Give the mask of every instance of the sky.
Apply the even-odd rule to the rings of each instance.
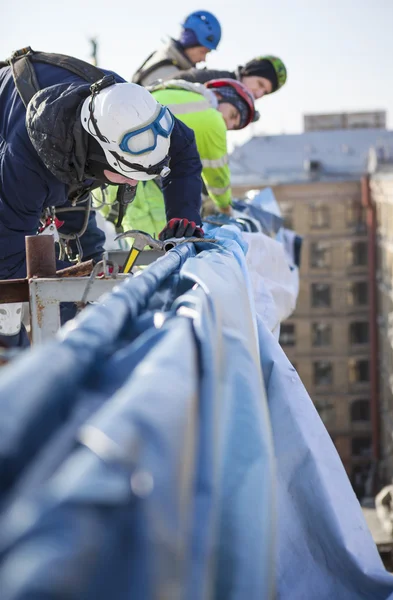
[[[117,1],[112,3],[102,0],[66,0],[60,3],[53,0],[20,1],[11,3],[0,0],[0,12],[3,24],[0,40],[0,58],[7,57],[13,50],[29,45],[34,49],[73,55],[86,60],[90,59],[91,50],[90,37],[97,37],[99,65],[117,72],[128,80],[143,61],[168,35],[177,38],[183,18],[194,10],[203,8],[214,13],[221,22],[223,34],[219,49],[209,55],[207,65],[213,68],[232,69],[257,55],[272,54],[281,57],[288,69],[288,82],[282,90],[258,101],[257,107],[261,115],[260,121],[241,132],[231,132],[231,145],[241,143],[252,135],[302,132],[303,126],[302,114],[362,110],[386,110],[388,114],[388,127],[393,130],[393,0],[273,0],[245,0],[241,2],[218,0],[205,0],[201,2],[173,0]]]

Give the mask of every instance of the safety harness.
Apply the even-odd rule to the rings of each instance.
[[[173,66],[178,67],[178,63],[175,59],[165,58],[153,64],[149,68],[144,69],[145,65],[149,62],[156,52],[152,52],[145,61],[139,68],[133,76],[132,78],[132,82],[141,85],[141,82],[146,78],[152,73],[157,70],[165,66]]]
[[[163,67],[175,67],[177,71],[186,70],[192,68],[193,64],[186,54],[180,43],[172,39],[167,43],[164,47],[157,51],[152,52],[134,74],[132,78],[132,82],[144,86],[143,81],[156,71],[160,70]],[[161,54],[163,56],[146,68],[146,66],[156,54]]]
[[[68,70],[87,82],[93,84],[104,77],[105,73],[95,66],[77,58],[60,54],[35,51],[29,46],[12,53],[10,57],[4,61],[0,61],[0,68],[11,67],[15,87],[25,107],[40,89],[36,73],[34,67],[34,63],[43,63]],[[85,197],[88,191],[85,187],[77,186],[71,186],[69,192],[72,207],[57,208],[56,212],[64,212],[74,210],[85,210],[85,217],[82,230],[75,234],[63,234],[59,232],[59,237],[67,243],[75,239],[79,252],[79,257],[81,261],[81,248],[79,239],[86,230],[91,207],[91,193],[87,202]],[[120,229],[126,206],[135,198],[135,189],[128,185],[119,185],[116,201],[119,205],[118,217],[116,225]],[[55,223],[55,208],[49,209],[51,222]],[[82,208],[76,208],[76,203],[86,201],[86,207]],[[48,225],[48,210],[44,216],[44,226]],[[101,185],[92,185],[89,191],[100,186]]]
[[[40,88],[36,74],[32,63],[43,63],[63,68],[75,74],[90,83],[94,83],[106,75],[101,70],[91,64],[76,58],[60,54],[48,53],[34,51],[28,46],[12,53],[11,57],[0,63],[0,68],[8,66],[12,67],[12,74],[16,88],[26,108],[31,99]]]

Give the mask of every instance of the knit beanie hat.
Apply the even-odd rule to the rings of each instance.
[[[264,56],[257,57],[250,61],[243,67],[239,67],[238,72],[240,79],[245,76],[257,76],[267,78],[272,84],[272,92],[274,92],[285,84],[287,80],[287,70],[285,65],[280,58],[272,55],[266,55]]]
[[[240,124],[239,129],[245,126],[248,120],[249,116],[249,108],[245,101],[241,97],[232,86],[224,86],[222,87],[218,88],[214,91],[221,95],[222,99],[219,99],[219,103],[226,102],[233,105],[240,113]]]
[[[254,59],[248,62],[245,66],[240,69],[240,77],[249,76],[255,76],[262,77],[267,79],[271,82],[273,87],[273,91],[276,91],[278,88],[278,81],[277,74],[271,62],[263,58],[264,59]]]

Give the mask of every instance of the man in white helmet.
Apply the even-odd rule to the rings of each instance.
[[[73,58],[36,52],[26,47],[0,65],[0,280],[26,277],[25,252],[25,236],[38,233],[43,210],[53,207],[70,207],[70,211],[59,214],[59,233],[69,237],[71,250],[83,253],[84,260],[101,258],[105,236],[97,226],[94,213],[88,213],[90,190],[104,183],[136,185],[139,181],[161,176],[168,224],[160,234],[161,239],[176,236],[203,236],[200,215],[201,191],[201,164],[192,131],[176,119],[142,87],[125,81],[120,77]],[[2,342],[8,345],[21,345],[22,329],[10,334]],[[65,262],[58,261],[58,269],[69,265]]]

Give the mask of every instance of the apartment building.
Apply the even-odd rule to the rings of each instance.
[[[360,112],[339,113],[327,114],[312,114],[304,115],[304,131],[322,131],[329,130],[354,129],[379,128],[386,129],[386,111],[364,111]]]
[[[377,129],[315,132],[294,135],[254,138],[233,152],[231,160],[235,196],[242,197],[248,189],[271,187],[281,207],[287,227],[295,230],[304,237],[302,257],[300,291],[296,311],[281,329],[280,342],[289,358],[293,362],[333,440],[358,496],[371,493],[376,476],[380,445],[377,408],[379,404],[377,379],[379,375],[377,354],[374,350],[376,335],[375,260],[372,230],[372,207],[368,204],[364,176],[367,171],[370,146],[393,145],[393,133]]]

